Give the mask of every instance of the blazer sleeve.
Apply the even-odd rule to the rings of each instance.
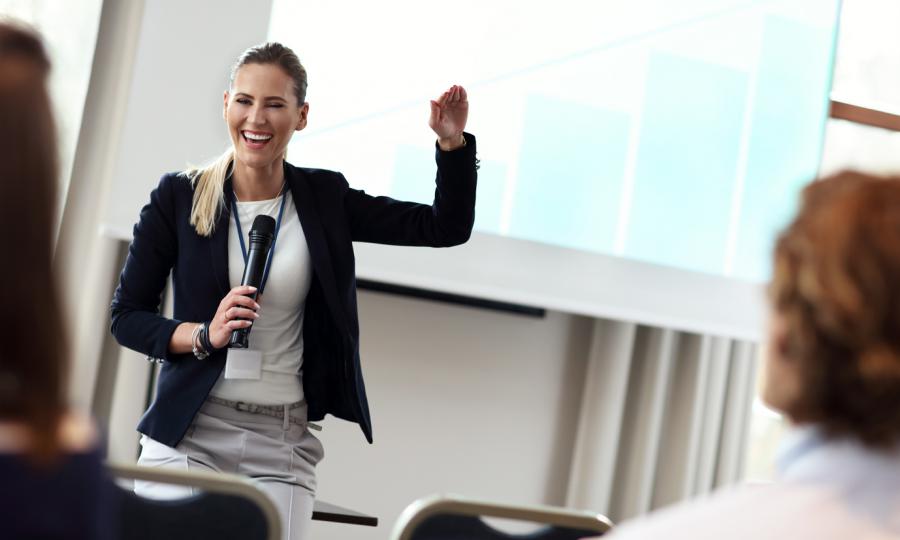
[[[444,247],[461,244],[469,240],[474,222],[477,176],[476,141],[473,135],[464,132],[466,146],[450,151],[436,150],[437,175],[433,205],[400,201],[384,196],[375,197],[349,187],[344,197],[344,203],[353,241],[398,245]]]
[[[133,230],[133,237],[111,306],[111,331],[119,344],[157,359],[169,359],[168,346],[171,336],[181,321],[167,318],[160,314],[161,296],[168,277],[177,257],[177,235],[175,221],[174,182],[184,180],[174,175],[165,175],[150,196],[150,201],[141,211],[139,220]]]

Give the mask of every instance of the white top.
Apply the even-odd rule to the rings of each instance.
[[[276,240],[274,256],[262,297],[257,300],[260,305],[259,316],[252,325],[249,337],[250,348],[263,352],[262,376],[260,380],[224,379],[224,370],[210,394],[223,399],[267,405],[273,405],[297,402],[304,398],[300,374],[303,354],[303,322],[306,297],[310,287],[312,270],[309,252],[296,209],[288,189],[281,226]],[[276,199],[237,203],[245,244],[249,250],[249,232],[256,215],[265,214],[277,219],[281,204],[280,196]],[[230,287],[240,286],[245,264],[233,217],[229,220],[228,257]]]
[[[782,539],[856,539],[877,540],[900,537],[900,450],[885,453],[873,451],[854,439],[825,440],[815,427],[806,427],[792,431],[782,445],[778,460],[778,479],[774,484],[747,485],[721,490],[710,496],[674,506],[654,514],[628,522],[614,529],[613,540],[641,539]]]

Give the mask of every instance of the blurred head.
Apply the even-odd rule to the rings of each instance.
[[[245,166],[253,168],[266,167],[283,158],[293,132],[303,129],[307,123],[308,105],[306,101],[307,75],[297,56],[288,48],[278,43],[265,43],[246,50],[237,61],[232,70],[229,90],[224,93],[224,115],[233,145],[235,159]]]
[[[780,236],[775,249],[774,274],[769,290],[772,316],[768,339],[763,397],[769,405],[784,412],[794,423],[818,423],[831,435],[851,435],[874,447],[891,447],[900,439],[900,177],[882,178],[847,172],[812,183],[804,190],[799,214]]]
[[[40,38],[30,30],[8,23],[0,22],[0,116],[3,120],[3,134],[0,143],[0,230],[6,231],[16,246],[17,259],[0,265],[0,282],[4,283],[6,309],[0,310],[0,325],[5,335],[0,350],[0,420],[23,422],[34,431],[34,456],[49,457],[57,452],[56,428],[63,412],[66,377],[65,350],[61,310],[51,269],[55,216],[57,161],[55,132],[46,85],[49,62]]]

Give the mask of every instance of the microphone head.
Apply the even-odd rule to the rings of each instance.
[[[274,235],[276,224],[276,220],[267,215],[258,215],[253,222],[251,229],[251,233],[255,232],[262,235]]]
[[[266,215],[258,215],[253,222],[249,235],[250,244],[252,249],[257,246],[267,250],[272,241],[274,240],[276,224],[275,220],[271,217]]]

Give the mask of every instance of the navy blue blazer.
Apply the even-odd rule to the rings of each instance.
[[[447,152],[436,149],[437,175],[434,201],[432,206],[372,196],[350,187],[342,174],[332,171],[295,167],[285,162],[285,174],[309,249],[313,275],[305,306],[302,380],[310,421],[318,421],[328,414],[359,424],[367,440],[372,443],[372,428],[361,368],[353,241],[399,245],[443,247],[464,243],[470,236],[474,220],[476,181],[476,138],[465,133],[466,146]],[[170,337],[181,322],[210,320],[230,288],[227,251],[230,210],[227,204],[219,216],[212,236],[200,237],[189,223],[193,194],[191,183],[185,176],[175,173],[163,176],[140,215],[111,306],[111,331],[121,345],[163,361],[155,400],[139,422],[138,431],[172,448],[178,444],[224,368],[226,351],[217,351],[201,362],[191,354],[168,353]],[[174,319],[160,315],[161,295],[171,270],[173,282]],[[233,193],[230,180],[225,183],[226,197]]]

